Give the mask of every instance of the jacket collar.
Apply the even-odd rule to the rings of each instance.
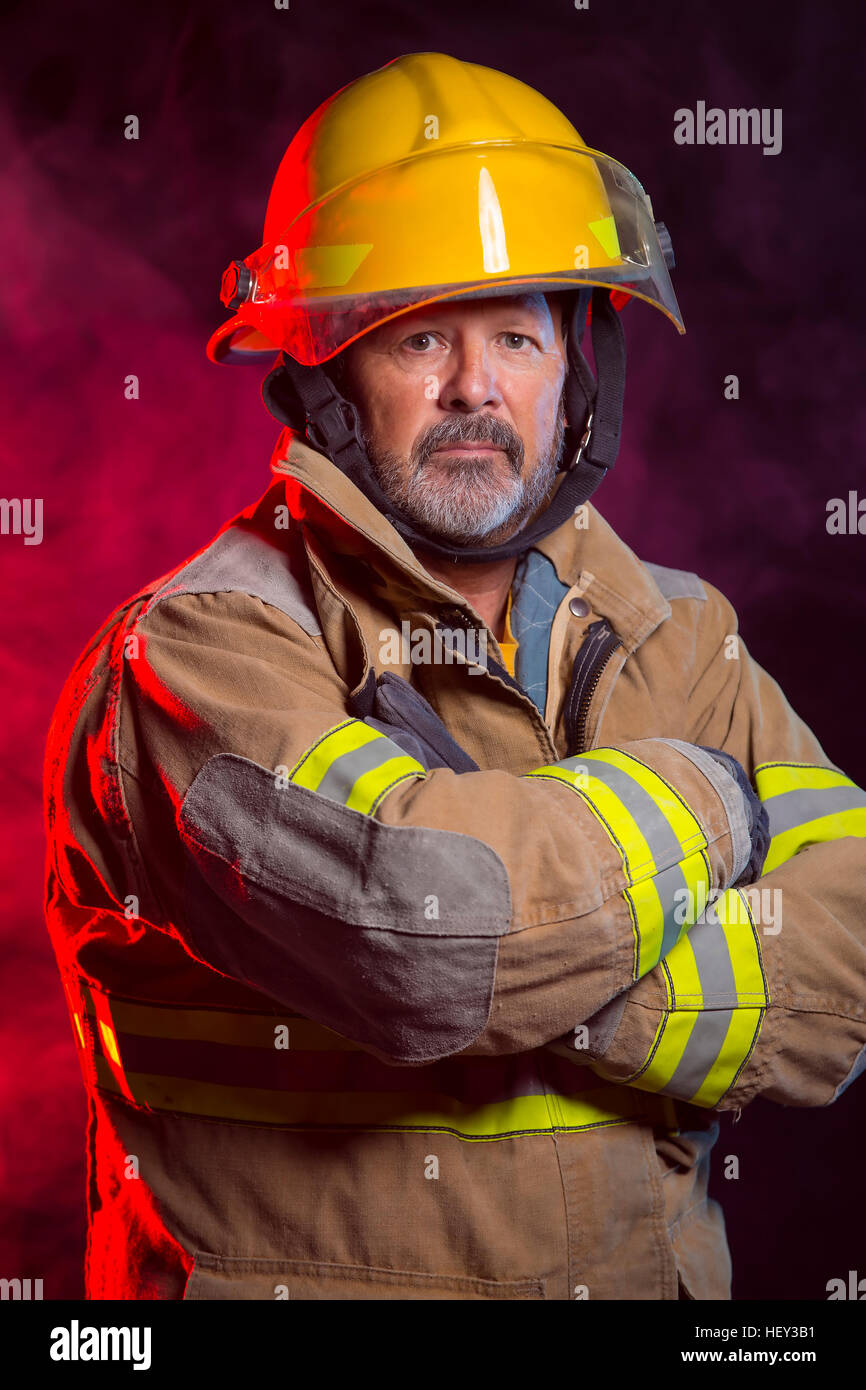
[[[271,459],[271,469],[276,479],[286,478],[286,496],[291,514],[325,535],[329,545],[343,554],[360,556],[381,571],[383,557],[399,570],[399,588],[424,600],[468,606],[462,595],[428,573],[405,540],[354,483],[325,456],[303,442],[288,426],[280,434]],[[607,619],[629,653],[636,649],[672,611],[650,572],[591,504],[586,504],[588,525],[583,530],[568,521],[534,545],[551,560],[561,582],[580,588],[596,613]]]
[[[586,503],[587,523],[586,529],[577,529],[572,522],[567,522],[537,542],[535,547],[551,560],[560,580],[570,586],[578,584],[595,612],[608,620],[628,652],[634,651],[661,623],[671,616],[671,608],[650,572],[591,503]]]

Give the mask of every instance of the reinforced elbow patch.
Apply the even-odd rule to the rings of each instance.
[[[185,924],[195,950],[207,963],[390,1060],[421,1063],[448,1056],[470,1045],[486,1026],[493,993],[499,939],[511,921],[510,884],[504,863],[492,848],[471,836],[439,829],[382,824],[372,813],[391,789],[425,770],[389,739],[360,721],[348,720],[321,736],[286,777],[236,754],[217,754],[201,768],[178,809],[178,829],[186,849]]]

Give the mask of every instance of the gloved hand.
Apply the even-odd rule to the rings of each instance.
[[[371,670],[367,686],[358,698],[350,703],[351,712],[388,737],[428,770],[446,766],[459,773],[479,770],[479,766],[455,740],[427,700],[405,678],[387,670],[375,680]]]
[[[722,750],[697,744],[727,770],[740,787],[750,820],[750,830],[752,849],[749,861],[744,871],[733,887],[746,886],[760,878],[769,848],[771,837],[767,810],[755,791],[744,769],[737,759]]]

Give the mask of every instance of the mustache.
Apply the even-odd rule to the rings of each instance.
[[[490,416],[465,416],[446,419],[430,427],[414,445],[411,457],[414,477],[423,469],[436,449],[448,445],[464,443],[485,443],[504,450],[514,474],[519,477],[523,467],[525,455],[524,444],[519,434],[506,421]]]

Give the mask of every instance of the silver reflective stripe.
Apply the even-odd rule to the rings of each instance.
[[[768,798],[765,803],[769,816],[771,833],[773,837],[822,817],[859,808],[866,807],[866,793],[857,786],[820,789],[806,789],[782,793]]]
[[[705,909],[704,920],[692,928],[688,939],[695,959],[702,995],[701,1008],[697,1015],[682,1056],[666,1089],[676,1096],[691,1097],[700,1089],[721,1052],[738,1000],[736,981],[728,943],[714,906],[711,902]],[[688,1007],[688,1002],[677,996],[675,983],[670,981],[676,1007]],[[729,1003],[730,1007],[717,1007]]]
[[[682,916],[682,904],[690,900],[683,896],[683,890],[690,891],[680,864],[675,864],[655,875],[654,882],[663,912],[664,922],[660,958],[664,957],[676,943],[683,931],[683,922],[676,919],[675,912]],[[676,898],[678,892],[680,897]]]
[[[696,1014],[695,1021],[683,1054],[670,1081],[664,1088],[667,1093],[683,1098],[693,1097],[704,1083],[722,1048],[734,1011],[730,1009],[705,1011]]]
[[[692,930],[689,939],[697,966],[705,1008],[728,1002],[735,1007],[738,997],[735,977],[727,940],[716,913],[714,904],[709,903],[704,912],[705,921]]]
[[[345,805],[359,777],[379,767],[390,758],[406,758],[405,752],[387,737],[381,737],[368,743],[337,758],[328,769],[316,788],[317,793]]]
[[[647,842],[656,865],[679,862],[686,854],[668,821],[649,793],[634,779],[621,769],[602,762],[587,762],[585,757],[579,755],[562,760],[557,766],[571,772],[585,771],[602,782],[613,792],[632,814]]]
[[[664,922],[660,958],[664,957],[677,941],[684,926],[674,915],[680,904],[689,900],[681,895],[689,886],[679,862],[685,857],[685,852],[665,815],[643,786],[622,769],[602,762],[588,761],[579,754],[561,761],[559,765],[566,770],[578,773],[585,769],[609,788],[627,808],[634,818],[647,843],[656,865],[665,864],[670,866],[655,874],[654,881],[663,913]]]

